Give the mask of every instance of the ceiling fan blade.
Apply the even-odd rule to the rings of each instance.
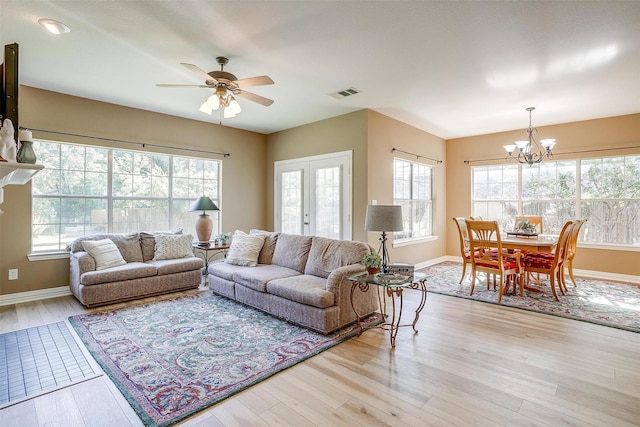
[[[269,76],[264,75],[262,76],[257,76],[255,77],[236,80],[233,82],[239,87],[248,87],[253,86],[270,85],[275,83]]]
[[[181,65],[182,65],[205,80],[205,82],[212,82],[216,84],[218,83],[216,79],[212,77],[200,68],[197,66],[192,64],[186,63],[181,63]]]
[[[234,91],[233,90],[233,94],[254,102],[258,103],[265,106],[270,106],[274,101],[272,100],[253,93],[238,89]]]
[[[198,88],[208,88],[212,86],[207,85],[197,85],[177,84],[156,84],[157,87],[178,87],[183,88],[187,87]]]

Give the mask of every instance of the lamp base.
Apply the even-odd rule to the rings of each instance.
[[[196,232],[199,243],[204,244],[209,243],[211,236],[213,228],[213,223],[209,216],[205,213],[201,214],[196,222],[195,227]]]

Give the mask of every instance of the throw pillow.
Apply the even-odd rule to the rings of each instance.
[[[96,271],[127,264],[114,242],[109,239],[102,239],[104,240],[87,241],[83,241],[82,245],[85,251],[94,258],[96,265]]]
[[[155,237],[155,248],[154,261],[172,259],[184,258],[193,256],[192,246],[193,242],[193,236],[188,234],[184,235],[158,234]]]
[[[257,266],[258,257],[263,245],[265,236],[249,235],[241,231],[236,231],[233,236],[232,240],[225,262],[231,264],[245,266]]]
[[[177,229],[172,231],[143,232],[139,232],[140,243],[142,251],[143,258],[143,262],[149,261],[153,259],[155,254],[155,236],[159,234],[166,234],[183,235],[183,229]]]

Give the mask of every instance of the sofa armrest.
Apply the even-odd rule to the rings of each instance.
[[[361,264],[354,264],[340,267],[331,272],[326,282],[326,290],[332,292],[334,295],[334,300],[336,305],[340,305],[340,301],[347,299],[349,298],[348,292],[350,289],[351,282],[347,281],[347,277],[357,275],[366,271],[366,268]],[[342,282],[346,282],[349,286],[345,287]],[[346,292],[343,296],[342,294]]]
[[[96,266],[94,258],[86,252],[82,251],[75,252],[70,253],[70,283],[73,287],[74,283],[76,286],[80,284],[80,278],[83,274],[87,272],[96,270]]]

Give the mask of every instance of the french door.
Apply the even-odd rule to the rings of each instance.
[[[329,238],[350,240],[352,236],[352,221],[351,216],[352,206],[352,181],[351,177],[352,159],[352,151],[275,162],[275,199],[274,208],[275,230],[289,234],[315,235]]]

